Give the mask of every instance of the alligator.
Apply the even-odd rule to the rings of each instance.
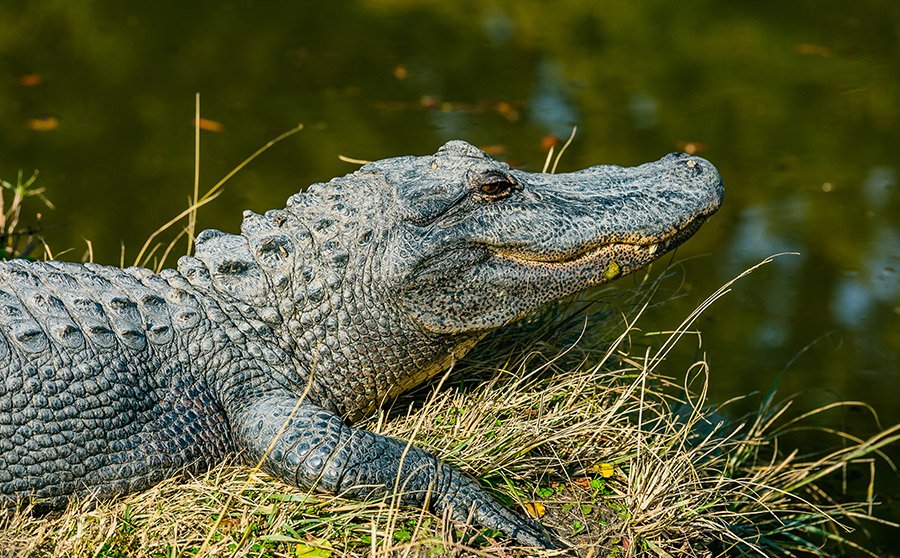
[[[72,497],[111,497],[145,489],[175,474],[203,471],[235,455],[298,487],[362,500],[390,496],[400,487],[399,502],[501,531],[524,545],[552,547],[551,537],[539,523],[505,507],[486,488],[442,460],[408,443],[352,426],[380,405],[446,369],[488,333],[564,298],[637,270],[688,239],[721,204],[724,191],[718,171],[705,159],[678,153],[632,168],[604,165],[569,173],[550,174],[519,171],[462,141],[449,141],[433,155],[383,159],[289,197],[284,209],[244,213],[240,235],[208,230],[197,235],[195,254],[158,273],[139,267],[119,268],[90,263],[10,261],[0,263],[0,508],[32,503],[44,510],[63,508]]]

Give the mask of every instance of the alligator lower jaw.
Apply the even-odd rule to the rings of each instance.
[[[625,243],[608,243],[595,246],[561,258],[551,258],[544,255],[528,254],[518,251],[514,252],[495,247],[489,247],[490,252],[496,256],[526,266],[535,266],[551,268],[562,268],[582,265],[602,260],[609,260],[613,253],[629,252],[636,255],[645,255],[647,264],[658,255],[666,252],[668,244],[667,240],[651,244]]]
[[[598,261],[611,261],[613,256],[617,254],[627,253],[635,259],[633,269],[647,264],[681,244],[696,232],[702,224],[705,219],[694,219],[685,226],[655,240],[648,239],[630,242],[606,242],[601,244],[589,245],[575,252],[558,257],[549,256],[545,254],[528,253],[520,250],[509,250],[499,246],[488,246],[488,250],[496,256],[524,265],[534,266],[555,267],[581,266]]]

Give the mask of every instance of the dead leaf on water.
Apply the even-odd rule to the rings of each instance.
[[[39,85],[43,82],[43,78],[40,74],[32,73],[30,74],[26,74],[18,78],[18,82],[20,86],[27,87],[33,87]]]
[[[406,66],[402,64],[397,64],[393,69],[393,75],[395,79],[400,80],[404,80],[408,75],[408,70]]]
[[[557,146],[560,142],[560,138],[558,136],[550,134],[552,135],[546,135],[541,138],[540,144],[542,150],[546,151],[553,147]]]
[[[207,131],[213,132],[220,133],[224,131],[224,125],[217,121],[200,117],[199,121],[199,125],[200,129]]]
[[[59,118],[55,116],[43,116],[45,117],[40,117],[29,119],[25,122],[26,127],[32,130],[40,132],[45,132],[57,129],[60,123]]]
[[[796,53],[806,56],[819,56],[824,58],[831,56],[831,49],[823,45],[806,43],[801,43],[794,46],[794,48]]]
[[[506,153],[507,149],[506,145],[500,144],[491,144],[487,145],[482,145],[478,147],[486,153],[492,156],[500,156]]]
[[[699,142],[689,141],[682,141],[678,143],[678,148],[687,153],[691,155],[695,155],[702,152],[707,150],[707,145]]]

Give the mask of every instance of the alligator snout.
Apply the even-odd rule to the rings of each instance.
[[[657,162],[671,167],[672,182],[663,186],[682,188],[691,192],[698,198],[697,211],[700,215],[706,217],[716,212],[724,200],[724,184],[718,171],[708,160],[681,152],[672,152],[661,159]]]

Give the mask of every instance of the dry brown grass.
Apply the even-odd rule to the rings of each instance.
[[[601,350],[592,341],[616,319],[595,320],[595,314],[579,312],[575,315],[536,319],[487,340],[474,356],[460,364],[439,390],[431,385],[395,404],[361,426],[403,439],[409,439],[484,480],[513,505],[541,515],[567,551],[586,556],[842,555],[856,543],[846,540],[849,527],[869,518],[872,502],[838,503],[847,497],[830,493],[819,481],[856,466],[867,472],[879,450],[900,438],[897,426],[864,440],[836,432],[835,449],[812,456],[781,450],[781,435],[817,414],[835,410],[833,405],[788,419],[789,402],[764,401],[758,413],[741,421],[725,422],[704,398],[709,371],[705,360],[696,361],[687,373],[689,390],[665,373],[668,352],[676,342],[698,342],[698,335],[687,336],[694,315],[654,348],[629,320],[609,349]],[[492,532],[459,539],[456,526],[418,510],[398,508],[389,501],[362,503],[306,493],[244,467],[225,464],[198,478],[169,480],[148,491],[109,502],[74,502],[63,514],[38,518],[25,510],[0,512],[0,545],[12,556],[256,556],[477,555],[488,556],[558,555],[562,552],[518,548]]]
[[[35,225],[23,229],[20,225],[20,219],[24,204],[29,197],[36,199],[49,209],[53,209],[53,205],[44,195],[45,189],[36,185],[38,171],[34,171],[30,177],[25,178],[23,171],[19,169],[15,183],[0,179],[0,260],[12,258],[29,257],[43,257],[49,255],[49,250],[39,237],[41,217],[40,211],[35,214]]]

